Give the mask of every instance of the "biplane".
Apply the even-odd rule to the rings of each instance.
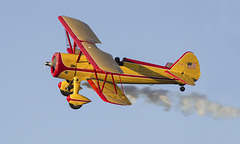
[[[114,58],[109,54],[98,48],[96,44],[101,44],[101,42],[95,34],[87,24],[79,20],[65,16],[59,16],[58,18],[66,31],[68,44],[67,49],[67,53],[56,52],[53,56],[51,62],[47,62],[44,64],[51,67],[51,73],[53,77],[64,79],[65,80],[58,84],[60,91],[66,98],[71,108],[78,109],[83,105],[92,101],[86,97],[79,94],[79,90],[82,90],[81,82],[86,80],[93,89],[100,97],[104,101],[112,104],[121,105],[131,105],[131,103],[124,93],[123,84],[176,84],[180,85],[180,90],[184,92],[185,88],[184,85],[190,85],[194,86],[196,81],[200,78],[200,66],[197,57],[191,52],[186,52],[174,63],[168,63],[164,66],[149,63],[127,58],[120,59],[119,57]]]

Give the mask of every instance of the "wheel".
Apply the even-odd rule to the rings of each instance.
[[[184,92],[185,91],[185,87],[181,86],[180,89],[181,92]]]
[[[73,93],[74,92],[60,90],[61,94],[65,96],[67,96]]]
[[[82,107],[82,105],[76,105],[69,103],[69,106],[73,109],[78,109]]]

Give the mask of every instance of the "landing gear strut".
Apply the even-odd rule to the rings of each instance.
[[[79,94],[78,93],[80,89],[83,89],[80,86],[81,80],[76,76],[75,75],[73,82],[73,94],[71,94],[66,98],[69,103],[69,106],[73,109],[78,109],[82,107],[82,105],[88,103],[92,101],[87,98]]]
[[[183,86],[181,86],[180,89],[181,92],[184,92],[185,91],[185,87]]]

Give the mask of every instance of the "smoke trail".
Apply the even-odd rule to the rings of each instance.
[[[151,87],[145,87],[141,89],[137,89],[137,87],[131,86],[126,86],[125,88],[125,92],[128,97],[129,95],[134,98],[140,98],[139,95],[142,95],[142,99],[143,97],[147,103],[150,103],[158,105],[164,107],[166,111],[170,110],[173,106],[174,107],[179,110],[186,116],[191,114],[195,112],[200,116],[203,116],[208,115],[214,118],[231,118],[240,117],[240,109],[228,106],[224,106],[220,104],[213,102],[209,101],[205,95],[203,95],[196,93],[192,93],[188,95],[181,95],[165,90],[160,89],[158,90],[153,90],[149,88]],[[134,89],[134,93],[130,93],[133,91]],[[132,87],[130,88],[127,87]]]
[[[209,101],[206,97],[205,95],[201,95],[196,93],[193,93],[187,96],[181,96],[180,101],[180,103],[181,109],[184,115],[188,115],[195,111],[201,116],[208,115],[212,116],[214,118],[233,118],[240,117],[240,109],[229,106],[224,106],[220,104],[213,102]]]
[[[131,100],[135,98],[134,103],[138,97],[139,99],[139,95],[142,94],[144,94],[145,102],[151,104],[151,103],[154,104],[164,107],[166,111],[170,110],[171,104],[170,99],[171,98],[166,95],[169,92],[166,90],[161,90],[163,89],[155,90],[151,90],[150,87],[145,87],[139,90],[134,86],[125,86],[124,88],[126,96],[130,98]]]
[[[124,86],[124,90],[126,95],[132,102],[133,103],[135,103],[137,99],[142,98],[144,99],[147,104],[153,104],[164,107],[164,111],[168,111],[172,108],[175,108],[183,113],[183,115],[187,116],[195,112],[200,116],[204,116],[207,115],[212,117],[216,119],[219,118],[233,118],[240,117],[240,109],[229,106],[224,106],[215,102],[212,102],[207,99],[206,95],[202,95],[197,93],[192,93],[188,95],[180,95],[176,93],[171,92],[167,90],[160,89],[156,90],[151,89],[150,87],[146,87],[139,89],[137,87],[133,86]],[[83,83],[82,85],[87,87],[91,89],[91,86],[87,83]]]

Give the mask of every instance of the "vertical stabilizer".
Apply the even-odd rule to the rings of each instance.
[[[200,66],[197,57],[191,52],[186,52],[172,65],[170,70],[169,70],[165,72],[176,78],[184,84],[192,85],[196,85],[195,84],[194,82],[198,80],[200,76]]]

